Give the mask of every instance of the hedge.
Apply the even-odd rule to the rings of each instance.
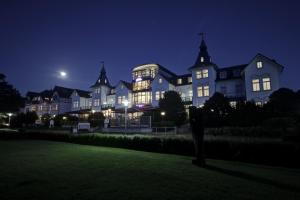
[[[123,148],[146,151],[164,153],[194,156],[194,152],[193,141],[189,139],[183,138],[159,137],[155,137],[135,135],[131,136],[123,135],[85,134],[74,135],[70,134],[60,133],[34,132],[8,132],[2,131],[0,134],[0,139],[4,139],[8,140],[13,139],[29,139],[46,140],[66,142],[88,145],[102,146]],[[279,166],[300,167],[300,143],[284,142],[285,141],[276,142],[271,140],[267,141],[264,140],[260,142],[257,141],[239,140],[230,141],[226,140],[207,140],[204,145],[205,153],[207,158],[239,161]]]

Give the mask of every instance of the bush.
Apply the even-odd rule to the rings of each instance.
[[[91,127],[103,127],[104,123],[104,120],[105,118],[102,112],[95,112],[97,113],[90,114],[88,120],[91,125]]]

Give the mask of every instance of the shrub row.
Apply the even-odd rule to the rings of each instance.
[[[85,134],[79,135],[47,133],[45,132],[25,132],[21,133],[15,132],[0,132],[0,139],[31,139],[46,140],[67,142],[79,144],[90,145],[125,148],[137,150],[165,153],[184,155],[194,155],[193,141],[182,138],[152,137],[117,135]],[[299,143],[276,142],[272,141],[266,142],[267,141],[259,142],[235,141],[209,140],[211,141],[205,141],[205,146],[204,146],[206,157],[210,158],[219,159],[241,161],[261,164],[265,164],[279,166],[300,167],[300,147]]]

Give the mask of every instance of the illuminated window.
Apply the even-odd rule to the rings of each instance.
[[[139,93],[135,93],[134,92],[133,97],[134,104],[148,104],[150,103],[152,98],[151,95],[152,95],[151,92],[137,92]]]
[[[191,97],[193,96],[193,91],[191,90],[190,89],[188,94],[190,98]]]
[[[161,84],[163,80],[161,79],[163,78],[159,78],[159,83]]]
[[[255,64],[257,64],[257,68],[259,69],[263,67],[263,65],[262,61],[259,61]]]
[[[197,95],[198,97],[202,97],[203,95],[203,88],[204,87],[201,86],[197,87]]]
[[[188,77],[188,83],[192,83],[192,77]]]
[[[177,80],[177,84],[182,84],[182,79],[180,78],[178,79]]]
[[[201,59],[201,62],[204,62],[204,57],[199,58]]]
[[[155,99],[158,100],[160,99],[160,92],[158,91],[156,91],[155,95]]]
[[[208,76],[208,69],[204,69],[203,71],[202,69],[202,76],[203,78],[207,78]]]
[[[260,83],[259,79],[253,79],[252,82],[252,87],[253,91],[260,91]]]
[[[262,79],[263,81],[263,90],[271,90],[271,86],[270,79],[271,78],[267,77]]]
[[[204,86],[204,96],[209,96],[209,86]]]
[[[165,91],[161,91],[161,98],[164,98]]]
[[[262,106],[264,104],[260,101],[258,101],[254,103],[256,104],[254,105],[258,106]]]
[[[202,70],[196,71],[196,77],[197,79],[206,78],[208,77],[208,69],[204,69]]]
[[[236,108],[237,102],[235,101],[230,101],[230,105],[232,108]]]
[[[121,104],[122,102],[122,97],[120,96],[118,96],[118,101],[117,99],[118,104]]]

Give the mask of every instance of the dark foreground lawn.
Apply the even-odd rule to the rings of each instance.
[[[112,199],[135,199],[139,200],[148,199],[158,200],[163,199],[194,199],[201,200],[214,199],[218,200],[225,199],[300,199],[300,170],[283,168],[278,168],[216,160],[207,160],[208,167],[204,169],[191,165],[191,157],[143,152],[115,148],[99,147],[47,141],[28,141],[0,141],[0,199],[37,199],[41,200],[48,199],[78,199],[82,200],[89,199]]]

